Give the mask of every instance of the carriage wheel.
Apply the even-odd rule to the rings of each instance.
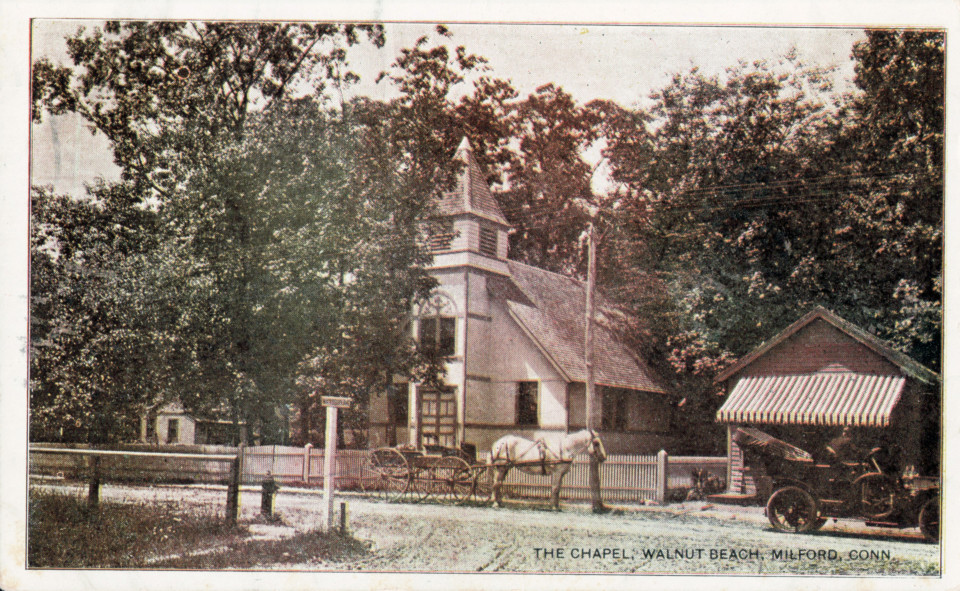
[[[918,525],[926,540],[932,542],[938,542],[940,534],[939,510],[939,496],[935,496],[927,501],[921,509],[918,518]]]
[[[445,492],[451,494],[455,501],[459,504],[468,500],[474,491],[474,482],[472,469],[464,459],[456,456],[449,456],[441,459],[436,468],[438,478],[442,481],[441,485]]]
[[[860,493],[860,510],[862,517],[872,521],[886,518],[893,514],[896,507],[896,500],[897,488],[893,479],[885,475],[877,473],[863,475],[858,481]]]
[[[379,497],[383,497],[385,493],[387,485],[387,480],[382,466],[378,454],[381,450],[373,450],[368,453],[364,460],[361,470],[359,485],[362,492]]]
[[[375,466],[373,459],[373,451],[365,459],[362,467],[359,481],[359,485],[362,492],[375,496],[382,496],[384,489],[385,491],[386,482],[382,475],[380,470]]]
[[[795,533],[804,532],[814,528],[819,519],[816,503],[812,496],[807,491],[795,486],[788,486],[778,490],[769,498],[766,510],[768,519],[773,527],[779,531]]]
[[[410,475],[408,474],[404,476],[397,475],[388,477],[387,480],[385,490],[385,499],[390,502],[397,502],[402,499],[407,492],[410,484]]]
[[[361,476],[361,483],[365,490],[371,490],[386,500],[393,502],[403,497],[409,485],[410,475],[410,469],[409,464],[404,456],[396,450],[391,448],[383,448],[372,451],[368,459],[368,466],[366,470],[371,474],[369,479],[366,473]]]
[[[415,502],[421,502],[426,500],[429,496],[435,492],[437,485],[437,478],[435,469],[429,465],[422,465],[413,467],[413,472],[411,476],[408,492],[411,498]]]

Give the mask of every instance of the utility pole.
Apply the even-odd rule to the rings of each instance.
[[[586,424],[588,428],[598,432],[601,426],[601,411],[596,393],[594,365],[594,336],[595,300],[596,250],[595,223],[596,208],[589,204],[586,208],[591,217],[588,226],[588,266],[585,308],[585,338],[584,357],[586,369],[585,400],[585,410]],[[589,470],[589,484],[591,491],[592,508],[595,513],[605,512],[606,508],[603,503],[601,495],[600,470],[600,463],[595,454],[591,454]]]
[[[596,400],[594,366],[594,330],[595,306],[595,234],[594,223],[592,218],[588,226],[588,266],[586,290],[585,315],[585,344],[586,388],[586,405],[585,414],[587,427],[596,430],[600,427],[599,414],[596,407]]]

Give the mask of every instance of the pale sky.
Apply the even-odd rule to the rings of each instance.
[[[509,79],[522,97],[549,82],[562,87],[582,104],[596,98],[608,98],[626,106],[643,105],[650,93],[666,85],[673,74],[698,66],[706,74],[719,74],[739,60],[775,62],[794,47],[803,63],[838,67],[834,84],[839,89],[849,89],[854,69],[850,56],[853,44],[863,37],[862,29],[831,27],[758,27],[512,24],[448,24],[454,38],[447,40],[449,45],[464,45],[468,51],[488,58],[489,76]],[[100,176],[113,179],[118,176],[102,136],[92,136],[78,117],[47,118],[43,124],[33,127],[32,182],[41,185],[52,184],[59,191],[81,195],[83,183]],[[387,24],[386,29],[387,45],[380,51],[368,45],[351,53],[352,68],[362,75],[356,93],[384,99],[390,91],[385,83],[373,84],[377,74],[388,67],[402,47],[410,47],[419,36],[433,32],[432,24]],[[81,25],[96,26],[98,21],[37,20],[33,32],[34,56],[49,56],[55,63],[68,60],[62,39]]]

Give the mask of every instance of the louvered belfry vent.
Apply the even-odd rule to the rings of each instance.
[[[480,227],[479,234],[479,249],[481,254],[492,257],[497,257],[498,244],[497,243],[497,232],[495,229],[486,227]]]
[[[432,253],[449,251],[456,236],[453,220],[437,220],[432,222],[429,227],[429,248]]]

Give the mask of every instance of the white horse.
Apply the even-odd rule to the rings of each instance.
[[[490,469],[495,471],[492,492],[495,506],[501,506],[502,500],[501,487],[508,472],[513,468],[532,474],[551,475],[551,502],[554,509],[559,511],[559,496],[563,479],[571,467],[573,458],[586,448],[587,452],[601,462],[607,458],[603,444],[595,430],[585,429],[577,432],[532,440],[514,435],[507,435],[499,439],[493,444],[489,461]]]

